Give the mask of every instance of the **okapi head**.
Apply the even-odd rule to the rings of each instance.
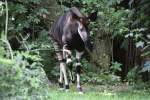
[[[70,8],[69,12],[70,12],[69,20],[68,25],[70,24],[71,25],[71,29],[72,33],[77,33],[79,34],[81,38],[84,43],[85,49],[91,50],[92,47],[91,44],[89,36],[90,35],[89,33],[88,24],[89,26],[89,21],[93,21],[95,20],[97,16],[97,12],[95,12],[91,14],[89,14],[91,15],[87,17],[82,14],[79,10],[79,9],[75,7],[71,7],[73,8]]]

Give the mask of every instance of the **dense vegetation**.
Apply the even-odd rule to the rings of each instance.
[[[82,71],[82,83],[94,84],[103,85],[109,84],[114,85],[119,84],[122,82],[128,83],[136,87],[138,84],[138,89],[148,89],[150,80],[149,76],[150,66],[150,16],[150,1],[148,0],[55,0],[11,0],[13,1],[2,0],[0,3],[0,71],[0,98],[18,98],[31,99],[36,97],[38,99],[46,99],[50,98],[50,90],[48,89],[50,82],[56,82],[59,75],[59,69],[57,61],[55,58],[55,54],[49,34],[52,25],[56,19],[56,15],[57,17],[67,10],[70,6],[78,6],[85,15],[89,15],[91,13],[96,12],[95,19],[96,17],[96,21],[91,22],[89,26],[91,39],[92,40],[93,48],[92,57],[86,56],[82,59],[83,68]]]

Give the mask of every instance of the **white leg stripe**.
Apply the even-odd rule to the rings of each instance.
[[[72,62],[71,58],[68,58],[66,62],[68,64]]]
[[[65,85],[68,85],[68,82],[66,70],[66,64],[64,63],[60,63],[60,66],[62,70],[64,77]]]
[[[85,51],[81,52],[76,51],[76,58],[78,59],[82,58],[80,57],[85,53],[83,52]]]
[[[79,62],[74,65],[76,66],[81,66],[81,62],[80,64]]]
[[[59,82],[62,83],[63,81],[63,73],[60,67],[60,77]]]
[[[61,53],[56,53],[57,57],[58,60],[62,60],[63,58]]]
[[[71,51],[66,49],[63,49],[63,52],[68,53],[70,55],[71,55]]]
[[[80,85],[80,76],[81,75],[77,74],[77,88],[78,88],[82,87]]]

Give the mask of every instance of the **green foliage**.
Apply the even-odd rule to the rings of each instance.
[[[0,43],[1,48],[0,46],[0,57],[4,57],[5,53],[5,51],[3,47],[3,45],[2,47]]]
[[[103,70],[105,69],[101,69],[101,70],[97,68],[95,67],[97,66],[95,66],[90,63],[85,59],[83,59],[82,61],[83,67],[82,65],[83,69],[83,73],[81,75],[81,80],[83,83],[98,84],[104,85],[109,84],[113,85],[120,82],[121,81],[119,76],[115,75],[116,70],[117,71],[120,71],[121,70],[120,66],[121,68],[121,64],[116,62],[112,64],[114,65],[111,67],[112,71],[113,72],[105,71]]]
[[[113,85],[120,82],[121,81],[119,76],[113,74],[107,73],[102,72],[98,74],[98,73],[93,72],[89,72],[87,73],[81,74],[81,82],[85,83],[94,84],[104,85],[109,84]]]
[[[135,90],[139,90],[148,91],[146,92],[150,91],[150,86],[149,82],[137,82],[137,83],[132,85],[131,87],[132,91],[133,89]]]
[[[29,55],[26,56],[29,58],[34,58],[38,60],[40,60],[40,62],[41,62],[43,66],[42,66],[44,70],[45,71],[48,78],[50,79],[57,80],[58,75],[59,76],[58,72],[59,74],[59,66],[57,66],[57,60],[55,58],[56,54],[55,54],[51,39],[50,38],[49,36],[48,38],[48,34],[46,30],[43,30],[39,35],[39,37],[34,41],[26,41],[26,46],[25,48],[25,45],[22,44],[20,47],[21,50],[26,50],[26,48],[27,46],[28,50],[27,52],[30,54],[30,53],[33,54],[38,54],[35,56],[31,55],[27,56]]]
[[[128,73],[127,76],[127,80],[130,84],[134,84],[138,81],[142,81],[139,79],[138,80],[139,72],[138,67],[136,67],[132,68]]]
[[[101,31],[105,33],[99,33],[102,34],[112,34],[112,38],[113,37],[120,35],[122,36],[129,30],[128,27],[128,21],[130,10],[122,8],[121,8],[117,10],[113,7],[111,7],[112,5],[116,3],[118,4],[123,0],[96,0],[92,1],[84,0],[85,5],[85,9],[84,7],[83,10],[85,13],[90,13],[96,11],[98,11],[98,18],[96,22],[91,25],[92,29],[92,30],[94,33],[95,34],[101,30]]]
[[[48,81],[46,77],[46,75],[42,68],[42,64],[38,61],[40,60],[35,59],[34,56],[36,56],[37,55],[31,55],[31,54],[24,52],[21,53],[17,52],[14,60],[13,61],[9,59],[1,58],[0,59],[0,64],[1,62],[0,69],[1,69],[0,76],[0,97],[3,98],[14,99],[12,98],[19,99],[30,99],[34,98],[39,99],[44,99],[48,98]],[[32,62],[32,63],[29,64],[28,59],[29,57]]]
[[[118,71],[119,71],[123,70],[121,68],[122,64],[117,62],[112,62],[112,66],[110,68],[112,71],[114,73]]]
[[[3,34],[4,28],[4,22],[3,18],[6,16],[2,15],[1,18],[0,31],[2,31],[1,35],[0,50],[0,70],[1,68],[0,77],[0,98],[3,99],[33,99],[31,98],[38,99],[46,99],[49,97],[48,88],[48,80],[46,76],[45,72],[42,67],[43,67],[43,64],[41,63],[42,59],[39,54],[39,53],[34,51],[30,52],[31,51],[22,52],[16,51],[14,55],[13,54],[14,58],[15,59],[11,60],[7,56],[7,54],[11,51],[7,52],[9,44],[9,43],[6,37],[7,37],[7,33]],[[39,16],[34,14],[32,15],[36,15],[34,17],[28,13],[31,6],[28,0],[28,5],[25,4],[21,1],[12,1],[14,2],[9,2],[9,6],[11,11],[9,11],[10,16],[13,18],[9,18],[9,21],[8,32],[11,33],[8,38],[9,38],[17,33],[22,32],[20,33],[25,32],[25,28],[33,28],[28,25],[35,24],[39,24],[40,21],[38,19]],[[27,48],[26,39],[21,36],[23,35],[20,35],[22,40],[21,41],[24,47],[22,48]],[[40,1],[34,1],[35,4]],[[42,9],[41,12],[47,12]],[[24,15],[29,15],[30,16],[26,16]],[[18,2],[17,3],[17,4],[14,3]],[[32,18],[29,17],[31,16]]]
[[[47,14],[49,14],[48,9],[44,6],[41,5],[47,5],[47,0],[30,0],[22,1],[14,0],[12,1],[8,1],[9,15],[9,17],[8,21],[9,21],[8,27],[8,31],[9,39],[11,39],[13,37],[19,37],[20,32],[23,36],[23,32],[25,36],[25,34],[30,34],[30,37],[34,38],[42,31],[46,29],[44,28],[48,29],[47,24],[46,22],[45,24],[45,19],[47,18]],[[0,30],[3,30],[4,28],[5,19],[4,21],[5,16],[4,13],[0,18],[1,23],[0,24]],[[5,9],[5,7],[3,4],[3,8]]]

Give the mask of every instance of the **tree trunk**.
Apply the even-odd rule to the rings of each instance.
[[[102,31],[97,32],[94,42],[94,46],[93,49],[94,47],[93,54],[93,60],[95,61],[96,65],[98,65],[101,69],[106,70],[108,70],[110,65],[111,57],[112,46],[111,41],[110,34],[106,33],[101,30]]]

